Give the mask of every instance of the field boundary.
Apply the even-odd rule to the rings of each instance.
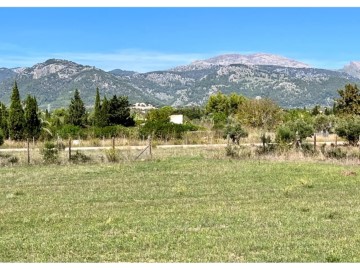
[[[177,145],[171,144],[173,145],[157,145],[152,147],[160,149],[181,148],[215,148],[226,147],[228,144],[181,144]],[[86,151],[106,150],[114,148],[112,146],[93,146],[91,147],[71,147],[71,150]],[[115,146],[114,149],[121,150],[139,150],[144,149],[145,145],[133,146],[127,145],[129,146]],[[0,149],[0,152],[25,152],[29,150],[25,148],[6,148]],[[262,143],[244,143],[238,145],[242,146],[262,146]],[[331,145],[334,142],[318,142],[318,145],[321,144]],[[346,143],[342,141],[338,141],[337,144],[339,145],[343,145]],[[31,147],[31,151],[40,150],[40,148],[35,148]],[[65,147],[65,151],[69,151],[69,147]]]

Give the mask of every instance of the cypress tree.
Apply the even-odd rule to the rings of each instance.
[[[14,140],[20,140],[24,139],[25,123],[24,111],[21,104],[20,96],[16,81],[15,80],[14,86],[12,91],[11,102],[9,112],[8,122],[9,134],[10,138]]]
[[[7,138],[8,138],[9,134],[8,129],[8,111],[5,105],[4,104],[0,102],[0,128],[2,129],[4,137]]]
[[[77,126],[84,126],[86,123],[86,110],[83,101],[82,101],[78,90],[76,89],[74,94],[74,98],[71,99],[71,103],[69,106],[69,116],[68,120],[69,124],[71,124]]]
[[[101,107],[99,119],[99,127],[104,127],[109,125],[109,118],[110,106],[109,102],[105,96],[102,102]]]
[[[94,125],[97,126],[101,126],[101,104],[99,90],[100,89],[96,88],[95,106],[94,107]]]
[[[27,138],[33,138],[37,139],[39,137],[41,130],[41,122],[38,115],[38,107],[36,98],[29,95],[28,96],[25,102],[25,116],[26,126],[25,131]]]
[[[2,129],[0,127],[0,144],[1,146],[4,142],[4,133]]]

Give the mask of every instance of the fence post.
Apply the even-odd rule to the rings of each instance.
[[[151,135],[148,136],[149,149],[149,153],[151,158],[152,158],[152,144]]]
[[[69,157],[68,155],[69,161],[71,161],[71,142],[72,144],[71,139],[70,137],[69,142]]]
[[[30,164],[30,149],[29,144],[29,140],[27,137],[27,163]]]
[[[317,142],[316,137],[316,133],[314,133],[314,151],[316,151],[316,144]]]
[[[112,137],[112,149],[115,150],[115,137]]]
[[[335,137],[335,147],[337,147],[337,134]]]

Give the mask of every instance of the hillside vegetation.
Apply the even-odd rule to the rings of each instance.
[[[237,94],[253,98],[257,96],[271,99],[283,107],[288,108],[313,106],[317,104],[324,106],[331,106],[336,95],[336,90],[346,84],[360,83],[359,75],[359,66],[355,62],[339,71],[312,68],[307,65],[294,60],[275,55],[259,54],[244,56],[246,55],[224,55],[205,60],[200,60],[185,66],[176,67],[166,70],[141,73],[117,69],[108,72],[92,66],[86,66],[66,60],[53,59],[25,68],[8,69],[4,68],[0,69],[0,101],[8,105],[11,88],[15,79],[19,84],[20,93],[23,97],[28,94],[36,96],[40,107],[44,109],[48,106],[52,108],[64,107],[70,100],[71,95],[75,89],[79,90],[87,107],[92,107],[94,100],[92,91],[98,87],[102,95],[106,95],[108,98],[114,95],[127,95],[131,103],[140,102],[150,103],[156,106],[201,106],[205,105],[210,95],[220,91],[229,94],[233,92]]]

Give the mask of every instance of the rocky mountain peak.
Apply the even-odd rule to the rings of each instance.
[[[80,72],[84,70],[92,69],[93,67],[88,66],[84,66],[71,61],[64,60],[58,59],[50,59],[42,63],[39,63],[30,68],[23,69],[18,73],[22,76],[26,76],[35,79],[39,79],[46,76],[53,74],[61,78],[67,78]]]
[[[300,68],[309,68],[310,66],[304,63],[278,55],[263,53],[257,53],[253,54],[246,55],[238,54],[227,54],[218,56],[205,60],[196,61],[191,64],[197,65],[206,63],[214,65],[225,65],[225,66],[234,64],[257,65],[270,65],[287,67]]]
[[[349,64],[345,65],[342,71],[347,73],[348,74],[357,78],[360,78],[360,61],[351,61]]]

